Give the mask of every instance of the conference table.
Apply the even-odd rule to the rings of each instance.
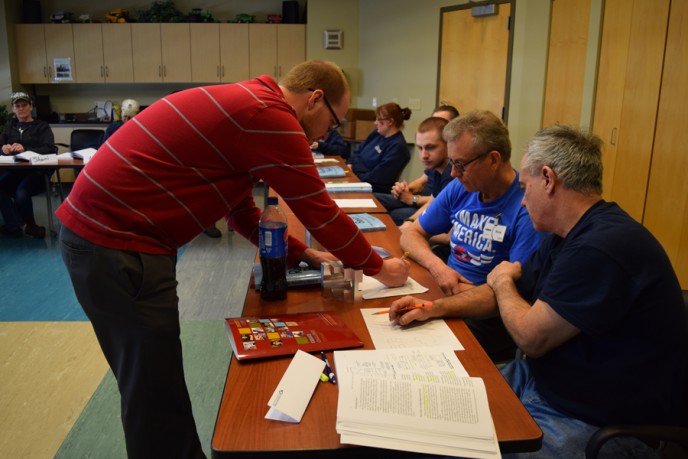
[[[58,184],[58,190],[60,194],[60,199],[64,201],[61,178],[59,172],[60,169],[71,169],[76,170],[84,168],[84,162],[80,159],[58,159],[57,163],[53,162],[49,162],[33,164],[27,161],[22,161],[11,163],[0,163],[0,170],[28,170],[40,172],[52,172],[49,174],[45,174],[45,191],[49,233],[55,235],[54,224],[54,217],[52,207],[52,201],[50,193],[50,178],[53,172],[57,172],[56,176]]]
[[[269,400],[291,361],[290,357],[239,361],[232,355],[211,443],[213,458],[348,458],[379,455],[386,458],[425,457],[430,455],[341,444],[336,429],[338,387],[334,384],[319,383],[300,423],[295,424],[265,419]],[[458,319],[444,319],[466,350],[455,352],[469,375],[482,378],[485,384],[501,452],[515,452],[536,451],[541,447],[542,435],[541,431],[462,320]],[[320,286],[290,289],[286,301],[264,302],[252,284],[246,294],[242,316],[269,317],[270,315],[320,311],[335,311],[365,344],[359,349],[375,349],[360,311],[361,308],[388,307],[394,298],[364,300],[358,295],[353,302],[323,297]],[[386,248],[394,257],[402,256],[399,244],[400,232],[388,214],[376,214],[386,225],[386,231],[369,232],[364,234],[372,245]],[[430,290],[417,297],[430,300],[442,296],[441,290],[427,270],[411,261],[410,276]],[[287,213],[290,234],[303,240],[305,236],[305,228],[292,213]],[[327,357],[331,364],[334,360],[332,352],[326,352]]]

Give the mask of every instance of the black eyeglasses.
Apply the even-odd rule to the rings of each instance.
[[[331,125],[329,129],[331,130],[335,130],[339,128],[342,124],[338,117],[334,111],[325,94],[323,90],[323,99],[335,122]],[[316,90],[314,89],[308,88],[309,91],[313,92]]]
[[[465,162],[458,160],[452,160],[450,157],[448,160],[449,164],[450,164],[458,170],[463,173],[466,169],[468,165],[469,165],[475,161],[484,157],[494,150],[489,150]]]

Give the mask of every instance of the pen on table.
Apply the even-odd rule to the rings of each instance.
[[[334,373],[331,368],[329,363],[323,351],[320,352],[321,355],[321,359],[325,362],[325,372],[327,375],[331,383],[336,384],[335,374]]]
[[[405,312],[416,309],[420,309],[431,305],[431,302],[427,302],[423,303],[406,306],[398,310],[397,312]],[[392,309],[388,309],[379,311],[373,313],[373,315],[388,314],[391,310]]]

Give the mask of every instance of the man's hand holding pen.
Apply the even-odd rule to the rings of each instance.
[[[432,317],[433,302],[423,300],[410,296],[406,296],[392,303],[389,310],[389,319],[400,325],[406,325],[414,321],[424,321]]]

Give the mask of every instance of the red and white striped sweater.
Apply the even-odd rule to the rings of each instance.
[[[82,237],[96,244],[116,249],[158,254],[172,254],[224,215],[229,225],[256,245],[260,212],[252,198],[253,187],[260,178],[285,199],[294,213],[317,240],[348,266],[363,269],[368,276],[378,273],[383,263],[355,225],[336,205],[328,195],[314,165],[308,140],[279,87],[271,77],[263,77],[233,84],[194,88],[173,94],[158,101],[127,122],[107,141],[79,175],[69,196],[56,212],[63,224]],[[306,246],[293,238],[289,239],[289,261],[294,264]]]

